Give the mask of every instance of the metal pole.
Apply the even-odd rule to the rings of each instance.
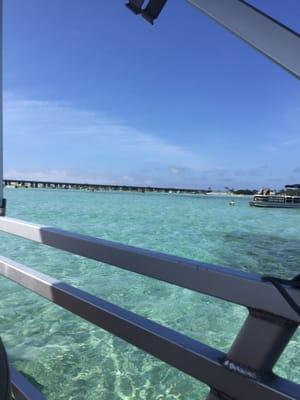
[[[187,0],[207,15],[258,50],[273,61],[278,64],[300,80],[300,35],[246,2],[243,0]]]
[[[0,30],[1,34],[0,45],[0,216],[5,216],[5,205],[6,201],[3,197],[3,0],[0,0]]]
[[[260,311],[254,310],[250,310],[249,314],[225,359],[223,365],[232,372],[257,381],[266,382],[272,380],[273,375],[272,370],[274,366],[295,332],[298,326],[296,323],[274,315]],[[232,400],[227,396],[212,389],[206,400]]]

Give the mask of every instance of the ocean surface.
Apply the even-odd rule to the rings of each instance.
[[[249,208],[247,197],[235,197],[236,207],[229,207],[230,197],[162,194],[91,192],[27,189],[5,189],[8,203],[7,215],[13,217],[103,238],[245,271],[291,278],[300,272],[300,210]],[[205,385],[79,318],[4,278],[0,278],[1,297],[0,306],[0,332],[9,353],[10,361],[51,400],[167,400],[176,399],[203,400],[209,390]],[[224,351],[229,349],[247,314],[244,308],[116,268],[2,233],[1,233],[0,254],[27,265],[167,326]],[[300,384],[300,336],[298,330],[276,366],[275,372]]]

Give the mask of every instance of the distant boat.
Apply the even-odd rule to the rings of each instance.
[[[295,184],[291,185],[285,185],[284,191],[277,193],[271,192],[271,189],[261,189],[258,193],[253,196],[252,201],[249,202],[250,206],[262,207],[279,208],[300,208],[300,184]]]

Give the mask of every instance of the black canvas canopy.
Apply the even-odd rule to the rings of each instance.
[[[293,184],[289,185],[285,185],[285,188],[293,188],[300,189],[300,184]]]

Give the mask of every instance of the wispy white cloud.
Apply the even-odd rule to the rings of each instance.
[[[300,130],[299,133],[297,136],[298,137],[291,137],[282,142],[282,145],[285,146],[291,146],[300,145]]]
[[[186,168],[180,166],[172,165],[174,166],[170,166],[169,169],[170,174],[176,176],[181,176],[188,172]]]
[[[71,148],[78,144],[88,147],[91,157],[103,154],[117,160],[121,157],[131,161],[131,165],[136,160],[143,160],[143,164],[152,163],[166,165],[179,164],[183,167],[194,168],[203,168],[207,163],[203,157],[189,149],[170,142],[160,137],[131,126],[99,112],[78,109],[66,103],[21,99],[11,95],[6,95],[4,102],[4,121],[6,134],[11,140],[15,138],[15,142],[30,141],[36,145],[40,143],[41,145],[55,143],[65,148],[66,142]]]
[[[28,169],[9,169],[5,171],[5,175],[6,179],[12,179],[19,180],[17,179],[29,180],[66,182],[73,183],[71,182],[90,183],[113,184],[117,184],[121,183],[130,185],[134,179],[133,177],[122,175],[115,177],[111,175],[102,175],[98,174],[86,175],[77,174],[71,171],[67,170],[60,169],[52,170],[42,169],[38,170]]]
[[[63,102],[34,100],[23,98],[7,93],[4,97],[5,162],[5,176],[11,178],[117,184],[163,186],[186,187],[203,187],[217,185],[231,181],[236,185],[249,186],[267,182],[272,173],[266,166],[261,164],[255,168],[236,168],[232,162],[229,168],[219,164],[217,160],[211,161],[207,155],[200,154],[192,148],[182,146],[165,139],[160,135],[151,133],[98,111],[84,110]],[[277,144],[267,150],[274,151]]]
[[[48,170],[50,171],[42,170],[31,170],[9,169],[5,171],[5,177],[8,179],[13,179],[36,180],[42,180],[40,181],[47,180],[58,179],[63,181],[64,180],[70,177],[67,171],[61,170]]]
[[[263,150],[274,155],[279,153],[281,152],[285,152],[289,150],[289,148],[295,147],[295,146],[299,147],[300,143],[300,131],[298,136],[294,134],[289,136],[287,134],[285,140],[278,140],[275,145],[273,144],[267,144],[263,146]]]
[[[44,101],[21,98],[11,94],[5,94],[4,99],[5,161],[5,176],[12,178],[81,181],[108,183],[158,185],[166,185],[187,186],[191,185],[202,186],[198,177],[201,170],[214,167],[205,157],[190,149],[167,140],[162,137],[132,126],[100,112],[79,109],[70,104],[52,101]]]
[[[263,146],[263,150],[271,153],[276,153],[279,149],[278,147],[271,144],[268,144]]]
[[[274,123],[267,127],[266,131],[261,133],[261,136],[265,138],[266,143],[262,143],[262,148],[265,152],[272,153],[276,156],[283,152],[291,151],[300,145],[300,115],[299,98],[290,98],[290,104],[286,104],[282,109],[280,113],[276,115],[276,118],[274,118],[275,124]]]

